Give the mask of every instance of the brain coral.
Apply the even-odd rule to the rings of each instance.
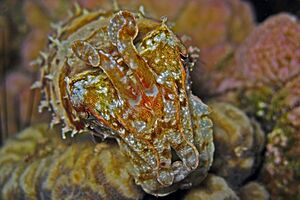
[[[254,17],[249,4],[245,2],[237,0],[191,0],[186,3],[184,8],[176,20],[174,28],[177,33],[184,35],[188,35],[192,40],[188,42],[200,48],[200,62],[194,68],[192,75],[193,89],[196,94],[204,94],[206,95],[214,92],[214,86],[212,86],[214,79],[223,74],[223,70],[232,65],[233,58],[233,54],[238,45],[241,44],[248,35],[254,26]]]
[[[299,49],[300,41],[300,25],[296,18],[288,14],[281,14],[269,18],[255,29],[237,51],[236,56],[237,64],[241,72],[243,77],[247,77],[252,83],[262,83],[272,85],[272,87],[276,87],[280,86],[291,79],[293,77],[299,74],[300,70],[300,47]]]
[[[250,175],[254,173],[260,162],[261,154],[265,144],[265,136],[259,125],[254,121],[249,119],[244,112],[230,104],[219,102],[209,103],[213,110],[211,117],[214,123],[214,140],[216,151],[214,157],[214,161],[211,172],[212,172],[222,177],[233,186],[240,186]]]
[[[70,141],[61,139],[58,133],[54,130],[49,130],[45,124],[41,124],[24,130],[13,139],[8,140],[5,145],[0,151],[0,177],[1,199],[92,199],[141,199],[142,193],[135,185],[133,180],[128,173],[128,162],[120,152],[117,145],[104,143],[95,146],[91,139],[79,137]]]
[[[235,56],[236,63],[236,67],[231,76],[227,74],[224,81],[219,87],[220,91],[225,93],[223,99],[233,102],[249,114],[257,118],[260,122],[264,130],[269,133],[268,138],[264,165],[260,176],[270,192],[272,198],[287,198],[298,199],[299,187],[299,161],[294,157],[299,154],[299,122],[300,116],[299,112],[300,100],[299,96],[300,92],[300,25],[296,17],[286,14],[280,14],[269,18],[255,29],[238,49]],[[229,89],[235,88],[230,92],[225,91]]]

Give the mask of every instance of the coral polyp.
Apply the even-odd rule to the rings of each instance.
[[[121,149],[129,158],[133,166],[132,173],[137,184],[142,186],[146,192],[158,195],[165,195],[180,188],[186,188],[198,183],[205,177],[211,164],[214,148],[212,140],[212,121],[208,118],[211,109],[190,93],[189,70],[194,64],[196,57],[191,49],[187,49],[167,25],[165,19],[155,20],[147,18],[140,12],[136,13],[123,10],[99,11],[88,12],[79,8],[73,17],[57,29],[56,33],[49,37],[49,49],[41,55],[41,81],[35,85],[42,87],[45,98],[41,103],[41,107],[48,107],[53,113],[52,124],[63,122],[64,126],[62,131],[64,139],[69,133],[73,136],[77,133],[90,132],[103,138],[111,137],[116,139]]]

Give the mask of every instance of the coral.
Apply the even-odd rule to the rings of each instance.
[[[269,18],[255,29],[249,36],[237,51],[236,55],[237,65],[239,69],[238,72],[242,73],[242,78],[247,77],[248,84],[260,84],[267,85],[273,88],[280,87],[285,83],[295,76],[299,75],[300,69],[299,67],[300,63],[300,51],[299,47],[300,39],[300,25],[295,16],[287,14],[280,14]]]
[[[299,171],[300,163],[296,156],[300,154],[300,145],[299,130],[287,124],[282,124],[274,127],[274,129],[268,135],[268,139],[264,165],[260,174],[260,179],[266,186],[269,191],[272,198],[283,199],[298,199],[299,197],[300,186]]]
[[[238,0],[191,0],[186,3],[185,7],[175,21],[175,25],[174,30],[179,34],[191,36],[192,41],[188,42],[200,48],[200,62],[195,66],[192,74],[193,88],[196,94],[204,96],[213,93],[216,89],[214,86],[214,80],[219,76],[224,77],[223,70],[233,65],[233,54],[236,48],[246,37],[250,32],[254,26],[253,17],[249,4]]]
[[[288,124],[296,128],[300,128],[300,117],[299,113],[300,103],[300,75],[290,79],[284,86],[275,93],[273,95],[270,102],[271,102],[269,108],[268,106],[270,116],[273,116],[274,119],[278,121],[281,118],[282,123]]]
[[[298,45],[300,38],[298,33],[300,30],[300,25],[295,16],[287,14],[279,14],[269,18],[261,24],[256,27],[246,39],[237,49],[234,56],[234,66],[223,77],[223,79],[217,81],[217,92],[223,92],[229,89],[248,90],[277,90],[299,75],[300,53]],[[263,93],[259,96],[265,96]]]
[[[126,158],[121,153],[116,144],[112,144],[103,143],[96,145],[88,138],[86,138],[82,135],[77,137],[72,140],[62,140],[56,130],[48,129],[46,124],[41,124],[24,130],[13,139],[8,140],[4,146],[0,149],[0,177],[1,199],[95,199],[140,199],[143,194],[135,185],[133,180],[128,172],[129,164]]]
[[[39,4],[33,1],[28,0],[24,2],[22,7],[28,32],[27,33],[25,38],[22,42],[21,49],[22,65],[30,72],[34,72],[38,69],[30,63],[38,57],[40,52],[44,47],[47,43],[47,36],[50,31],[50,21],[51,19]]]
[[[6,102],[6,109],[7,115],[5,119],[5,123],[6,123],[8,127],[7,134],[9,135],[17,132],[23,128],[31,123],[38,122],[49,119],[47,113],[39,114],[37,109],[40,99],[40,94],[36,91],[32,91],[30,88],[33,81],[33,77],[28,73],[17,70],[19,71],[14,71],[7,74],[5,81],[6,86],[9,88],[6,92],[5,99],[1,98],[0,102],[3,106]],[[3,92],[3,88],[1,88],[1,92]]]
[[[259,200],[266,200],[270,199],[269,193],[267,191],[262,184],[261,184],[257,182],[249,182],[239,190],[239,195],[242,200],[254,200],[252,199]]]
[[[209,104],[212,109],[211,117],[214,124],[214,139],[215,149],[214,160],[211,172],[212,172],[223,178],[232,185],[238,186],[242,184],[255,170],[260,161],[260,155],[265,144],[265,135],[257,123],[249,119],[244,112],[229,104],[225,103],[218,103],[214,102]]]
[[[185,197],[184,200],[224,200],[228,199],[233,200],[239,200],[239,199],[235,192],[229,187],[227,183],[223,178],[213,175],[209,174],[208,176],[203,183],[199,186],[193,189],[191,189]]]
[[[300,121],[300,51],[299,20],[288,14],[281,14],[271,17],[261,24],[248,36],[254,26],[252,10],[248,4],[239,0],[174,0],[171,4],[169,0],[118,0],[119,8],[109,0],[77,0],[85,9],[73,4],[73,14],[67,12],[75,1],[55,0],[33,1],[4,1],[0,6],[5,8],[0,15],[0,25],[6,32],[9,57],[6,70],[10,71],[4,80],[7,87],[7,114],[8,132],[13,133],[32,122],[43,121],[45,117],[37,114],[38,89],[34,93],[29,90],[33,74],[38,70],[38,66],[43,66],[43,80],[33,86],[47,85],[43,105],[50,105],[56,113],[66,112],[52,120],[53,124],[61,120],[67,122],[70,115],[73,120],[68,125],[75,123],[77,130],[71,133],[74,139],[61,140],[57,131],[47,129],[45,125],[38,125],[27,129],[6,142],[0,151],[0,177],[1,199],[142,199],[143,193],[137,185],[141,185],[147,192],[158,195],[165,195],[178,189],[201,184],[187,192],[186,199],[220,199],[225,198],[240,199],[300,199],[299,161],[297,157],[300,153],[299,135]],[[116,137],[116,133],[104,127],[115,127],[112,121],[120,113],[106,109],[108,104],[95,104],[109,100],[111,96],[97,94],[106,91],[106,86],[101,92],[94,88],[105,85],[117,94],[124,85],[116,86],[117,80],[95,75],[97,71],[105,70],[102,64],[108,58],[117,58],[115,62],[128,72],[126,66],[131,64],[126,53],[134,42],[133,52],[138,52],[137,58],[130,61],[139,62],[138,56],[153,64],[150,70],[164,71],[163,62],[173,66],[171,61],[181,62],[184,67],[180,73],[187,77],[173,81],[161,74],[158,78],[159,87],[147,87],[147,83],[153,86],[145,68],[141,74],[128,73],[131,79],[139,80],[140,84],[129,84],[134,92],[124,89],[122,93],[128,95],[126,101],[113,102],[116,107],[121,102],[136,106],[131,112],[148,122],[138,121],[132,124],[132,116],[125,121],[117,120],[129,133],[148,130],[154,118],[151,114],[163,108],[167,115],[161,114],[164,119],[173,118],[172,104],[148,96],[157,92],[169,100],[175,97],[168,92],[179,93],[179,108],[186,104],[193,118],[181,120],[192,122],[181,130],[189,129],[192,134],[184,133],[188,142],[195,146],[194,151],[199,153],[197,168],[185,165],[195,157],[177,153],[178,149],[170,148],[179,138],[162,137],[153,144],[156,150],[165,145],[169,151],[161,150],[156,157],[159,168],[152,167],[149,174],[137,168],[150,163],[151,159],[144,161],[132,151],[131,142],[140,137],[117,137],[121,150],[115,142],[110,140],[96,145],[87,136],[93,134],[102,137]],[[212,162],[213,147],[211,134],[212,124],[208,116],[210,109],[197,98],[191,95],[187,68],[192,68],[193,91],[203,98],[213,97],[214,101],[225,101],[233,104],[211,102],[214,135],[216,151],[210,175],[205,179],[208,169]],[[164,49],[163,53],[173,58],[168,60],[163,57],[158,60],[147,39],[156,41],[164,24],[169,46],[175,41],[177,50]],[[103,22],[101,34],[82,39],[85,33],[78,28],[93,21],[99,8],[103,9]],[[264,146],[264,135],[260,127],[267,133],[267,145],[261,170],[257,169]],[[146,91],[141,101],[127,101],[135,91]],[[62,64],[69,66],[62,74],[53,73],[53,67]],[[194,63],[199,49],[190,47],[186,49],[181,46],[182,40],[187,46],[194,45],[200,47],[200,62]],[[89,90],[89,94],[83,99],[86,104],[79,106],[81,89]],[[167,130],[170,123],[156,125],[161,128],[154,133],[172,132]],[[30,63],[47,44],[49,48],[31,66]],[[135,28],[130,13],[137,19],[138,35],[134,34]],[[67,85],[65,93],[56,93],[55,88]],[[117,16],[112,14],[120,9],[130,11]],[[66,62],[56,63],[65,59],[64,54],[73,54]],[[258,176],[260,183],[247,181]],[[156,20],[166,15],[170,21]],[[58,22],[51,25],[57,32],[51,30],[50,25],[53,20]],[[180,42],[173,31],[183,37]],[[179,109],[180,117],[186,110]],[[143,143],[148,151],[151,145]],[[184,196],[184,191],[178,191],[173,197],[180,193]],[[97,77],[90,82],[91,74]],[[90,74],[83,74],[87,67]],[[62,41],[69,43],[59,47]],[[67,96],[71,104],[65,104]],[[85,134],[73,134],[88,130]],[[156,154],[151,151],[148,158]],[[69,69],[78,64],[74,71]],[[236,189],[236,195],[229,185]],[[203,143],[197,146],[198,139]],[[121,153],[127,151],[127,157]],[[70,134],[65,126],[64,131]],[[4,98],[0,98],[2,106]],[[132,162],[127,161],[129,155]],[[98,78],[102,80],[94,82]]]
[[[300,38],[299,33],[300,29],[300,25],[295,17],[287,14],[280,14],[269,18],[255,29],[238,49],[236,55],[237,68],[229,79],[232,81],[225,80],[220,87],[222,87],[225,94],[222,99],[228,100],[237,105],[250,115],[258,119],[268,135],[267,147],[263,169],[260,175],[262,181],[270,192],[272,198],[282,199],[289,198],[297,199],[299,191],[299,174],[298,170],[300,165],[295,156],[299,154],[299,108],[300,100],[299,96],[300,80],[299,68],[300,64],[300,51],[299,46]],[[233,82],[236,87],[229,93],[226,91]]]
[[[154,18],[160,18],[164,16],[165,16],[170,20],[172,21],[176,19],[185,5],[185,2],[180,0],[173,0],[171,4],[169,0],[154,0],[150,1],[146,0],[117,0],[116,2],[119,7],[120,8],[124,10],[134,11],[140,9],[140,6],[142,6],[144,10],[146,16]],[[112,9],[113,6],[112,1],[108,0],[79,0],[78,3],[83,7],[89,9]]]
[[[54,22],[64,21],[68,16],[72,7],[75,11],[79,5],[86,9],[95,10],[99,9],[110,10],[114,7],[112,0],[79,0],[77,1],[73,0],[69,1],[59,0],[55,0],[51,1],[49,0],[37,2],[29,0],[24,0],[23,11],[25,18],[28,32],[25,39],[22,43],[22,53],[21,51],[23,66],[30,71],[37,71],[36,67],[30,65],[30,62],[36,58],[41,50],[43,50],[47,43],[47,35],[52,32],[51,30],[51,26],[57,26],[59,23]],[[159,18],[166,15],[171,19],[175,18],[180,9],[184,4],[184,2],[179,0],[175,3],[170,4],[168,0],[153,0],[155,1],[139,0],[130,1],[128,0],[118,0],[117,3],[120,8],[131,10],[138,10],[140,6],[144,6],[146,15],[156,18]]]
[[[233,44],[242,42],[251,30],[253,26],[253,19],[252,14],[250,8],[248,4],[237,0],[228,0],[224,1],[216,0],[211,1],[207,0],[202,0],[198,1],[192,0],[187,3],[185,8],[175,21],[176,23],[174,28],[178,33],[190,35],[195,41],[197,46],[201,48],[211,48],[220,44],[224,43],[228,43],[232,42]]]
[[[242,45],[236,50],[235,57],[236,66],[231,72],[231,76],[226,77],[221,81],[217,87],[219,92],[225,92],[229,89],[236,89],[238,93],[236,103],[241,103],[255,114],[266,115],[270,118],[270,115],[274,116],[274,114],[267,114],[262,108],[260,112],[258,104],[267,106],[267,112],[277,113],[280,108],[286,109],[287,105],[281,105],[283,95],[293,96],[288,92],[296,92],[297,84],[296,80],[299,75],[300,55],[300,51],[298,45],[300,41],[300,37],[298,33],[300,30],[300,25],[295,16],[285,14],[281,14],[271,17],[261,24],[250,34]],[[239,101],[240,97],[242,97],[243,102]]]

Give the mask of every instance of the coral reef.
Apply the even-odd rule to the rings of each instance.
[[[298,45],[300,38],[298,33],[300,30],[300,25],[298,21],[294,16],[287,14],[280,14],[271,17],[255,28],[242,45],[236,50],[235,57],[235,66],[233,71],[230,71],[231,75],[225,74],[223,77],[223,81],[220,81],[216,92],[225,92],[229,89],[235,89],[239,91],[245,91],[240,95],[245,95],[247,101],[247,98],[253,98],[245,103],[252,103],[253,99],[258,101],[261,99],[267,98],[271,99],[275,89],[277,94],[279,90],[283,88],[299,75],[300,53]],[[257,111],[256,107],[248,109],[253,111],[253,110]],[[265,104],[269,104],[269,102],[264,102]],[[241,102],[238,99],[237,102]],[[278,105],[272,105],[275,107]]]
[[[56,129],[49,129],[46,124],[39,124],[24,130],[14,138],[7,141],[4,146],[0,149],[0,185],[1,189],[0,198],[4,200],[11,199],[102,199],[141,199],[143,196],[143,191],[136,186],[132,177],[130,174],[132,167],[129,161],[121,152],[117,144],[112,141],[98,143],[94,143],[88,135],[81,134],[71,138],[63,140],[59,134],[60,131]],[[231,199],[245,199],[253,197],[263,200],[268,200],[268,194],[262,186],[255,182],[251,182],[239,189],[237,193],[230,187],[226,180],[210,173],[207,178],[198,186],[188,191],[183,199],[204,199],[208,200]]]
[[[158,19],[164,16],[168,18],[171,21],[175,21],[177,17],[181,14],[182,8],[183,10],[185,6],[185,2],[180,0],[173,0],[171,4],[169,0],[154,0],[150,1],[146,0],[118,0],[116,2],[120,8],[124,10],[135,11],[141,9],[141,5],[146,16]],[[83,7],[90,9],[100,8],[105,9],[110,9],[112,8],[112,4],[110,0],[79,0],[79,4]]]
[[[9,53],[5,77],[0,77],[2,85],[0,93],[7,96],[0,98],[1,108],[1,127],[4,131],[3,123],[8,126],[7,133],[2,133],[2,139],[30,124],[40,121],[46,121],[47,115],[37,113],[37,103],[40,98],[38,89],[30,91],[31,81],[40,65],[50,65],[44,61],[52,60],[51,66],[56,62],[54,54],[39,53],[46,45],[54,47],[56,36],[65,41],[71,34],[66,36],[62,28],[71,21],[84,14],[91,16],[89,10],[128,10],[147,19],[153,23],[150,28],[138,22],[138,30],[142,32],[136,38],[131,37],[138,52],[144,51],[141,40],[161,23],[160,17],[167,16],[169,21],[162,20],[170,32],[178,34],[186,46],[196,46],[200,48],[200,61],[195,63],[199,48],[187,47],[189,57],[181,58],[192,69],[193,93],[208,101],[212,111],[211,117],[214,124],[214,143],[216,151],[210,173],[206,179],[207,170],[212,161],[211,122],[207,117],[208,111],[206,106],[195,97],[187,95],[190,101],[185,101],[190,105],[195,104],[204,110],[194,113],[192,121],[200,121],[200,126],[205,125],[209,135],[204,141],[211,141],[205,148],[196,147],[201,154],[197,173],[187,175],[185,171],[175,170],[179,174],[184,174],[185,181],[162,187],[161,180],[154,183],[156,188],[147,191],[153,194],[166,194],[180,188],[188,188],[204,180],[198,187],[186,191],[181,190],[170,197],[181,197],[186,193],[185,199],[217,199],[221,198],[242,199],[300,199],[300,179],[299,173],[300,163],[297,157],[300,153],[299,135],[300,121],[300,48],[300,27],[298,18],[289,14],[280,14],[269,18],[264,22],[256,26],[250,5],[244,1],[236,0],[191,0],[185,1],[171,0],[117,0],[118,5],[109,0],[77,0],[78,4],[88,9],[81,9],[74,1],[56,0],[35,1],[31,0],[19,1],[3,0],[0,4],[0,27],[4,28],[6,36],[6,50],[0,45],[0,51]],[[93,143],[88,137],[91,133],[80,134],[71,139],[61,140],[58,131],[47,129],[46,125],[37,125],[26,130],[7,141],[0,151],[0,177],[1,199],[140,199],[144,194],[134,181],[146,188],[152,183],[141,184],[134,169],[113,141],[97,144]],[[97,58],[93,53],[95,41],[91,39],[92,46],[79,42],[72,46],[77,55],[78,63],[84,63],[96,72]],[[110,136],[111,131],[93,124],[93,128],[97,127],[97,136]],[[45,70],[43,84],[49,83],[55,78]],[[81,112],[80,119],[96,120],[88,112]],[[172,149],[171,164],[181,160]],[[45,98],[56,100],[58,95],[50,91]],[[265,147],[264,135],[261,129],[267,134],[265,154],[261,151]],[[143,53],[143,58],[152,59],[150,54]],[[85,51],[91,58],[77,54]],[[152,176],[150,180],[158,180],[158,173]],[[50,101],[51,106],[64,101]],[[107,20],[113,18],[111,13],[104,17]],[[42,59],[30,62],[40,54]],[[81,68],[71,74],[83,73]],[[117,59],[118,64],[124,65],[124,61]],[[66,11],[73,7],[74,14]],[[147,194],[145,199],[156,198]],[[39,88],[42,83],[36,83],[34,87]],[[113,54],[114,59],[123,56]],[[50,32],[52,36],[49,41],[47,37]],[[143,123],[137,123],[138,127],[143,127]],[[191,85],[186,88],[189,94]],[[75,86],[68,89],[81,89]],[[118,25],[122,26],[122,22],[116,21]],[[259,165],[263,155],[263,164]],[[49,88],[57,87],[54,83]],[[7,117],[5,113],[3,108],[7,109]],[[53,34],[52,27],[57,30]],[[8,89],[3,91],[5,84]],[[204,131],[200,137],[205,137]],[[1,57],[0,62],[6,61]],[[58,122],[55,117],[53,123]],[[215,103],[222,101],[228,103]],[[165,51],[171,55],[175,54]]]
[[[111,199],[140,199],[143,194],[140,189],[135,186],[134,182],[128,172],[129,163],[119,150],[116,144],[112,143],[103,143],[95,145],[90,138],[82,135],[70,140],[62,140],[57,131],[48,129],[48,125],[41,124],[26,129],[20,133],[13,139],[8,140],[4,146],[0,149],[0,177],[1,199],[7,200],[10,199]]]
[[[261,154],[265,144],[265,135],[257,123],[250,119],[239,109],[229,104],[213,102],[209,104],[212,109],[211,117],[214,124],[214,139],[215,149],[214,160],[211,172],[212,172],[222,177],[233,186],[239,186],[255,171],[260,161]]]
[[[268,135],[267,148],[265,157],[265,161],[260,175],[260,179],[266,186],[270,193],[272,198],[283,199],[299,199],[300,184],[299,173],[299,169],[300,163],[296,156],[300,154],[299,134],[299,130],[295,128],[288,125],[277,125]]]
[[[295,157],[299,152],[299,105],[300,101],[299,94],[299,80],[300,52],[299,45],[300,39],[299,35],[300,27],[299,21],[293,16],[286,14],[280,14],[269,18],[255,29],[238,49],[236,53],[236,58],[237,68],[228,81],[226,77],[220,87],[224,95],[220,98],[237,105],[249,114],[258,120],[268,135],[267,146],[264,165],[260,177],[262,181],[270,192],[272,198],[284,199],[285,198],[298,198],[299,188],[300,183],[298,173],[300,164]]]
[[[192,40],[187,43],[191,43],[200,49],[200,62],[194,67],[192,75],[193,87],[193,91],[198,95],[205,96],[215,92],[215,81],[219,76],[224,77],[223,72],[229,69],[233,62],[234,52],[238,45],[242,43],[254,26],[254,18],[250,6],[245,2],[234,0],[226,0],[222,1],[218,0],[192,0],[187,2],[185,7],[175,21],[175,25],[174,29],[177,33],[190,36]]]
[[[49,119],[48,113],[39,113],[37,109],[40,99],[40,95],[38,91],[31,90],[31,87],[33,80],[32,74],[19,70],[15,71],[9,73],[6,77],[6,86],[10,87],[6,92],[6,103],[7,117],[6,121],[8,128],[8,133],[15,133],[27,126],[31,123],[35,123],[44,121]],[[1,98],[0,103],[4,106],[4,99]],[[0,89],[0,90],[3,95],[3,88]]]
[[[248,81],[247,84],[260,86],[261,85],[266,85],[275,88],[280,87],[297,75],[299,75],[300,69],[299,70],[300,60],[300,51],[299,47],[300,39],[299,33],[300,31],[300,27],[299,23],[295,17],[288,14],[281,14],[269,18],[255,29],[238,49],[236,53],[237,66],[240,68],[236,73],[241,73],[242,78],[247,77]]]

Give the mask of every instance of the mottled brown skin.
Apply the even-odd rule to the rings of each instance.
[[[79,132],[89,132],[102,137],[112,137],[116,139],[124,153],[129,157],[133,167],[131,172],[137,184],[142,186],[146,192],[157,195],[165,195],[180,188],[186,188],[198,183],[205,177],[211,164],[214,147],[212,141],[212,122],[207,116],[211,110],[201,100],[191,94],[189,82],[189,68],[195,63],[193,52],[187,51],[181,42],[165,23],[146,18],[142,13],[134,13],[126,11],[95,11],[90,13],[86,11],[79,10],[70,20],[57,30],[56,34],[50,37],[49,49],[47,53],[42,53],[42,80],[36,85],[41,85],[46,99],[40,104],[50,107],[54,114],[53,123],[64,122],[63,135],[72,131],[71,136]]]

